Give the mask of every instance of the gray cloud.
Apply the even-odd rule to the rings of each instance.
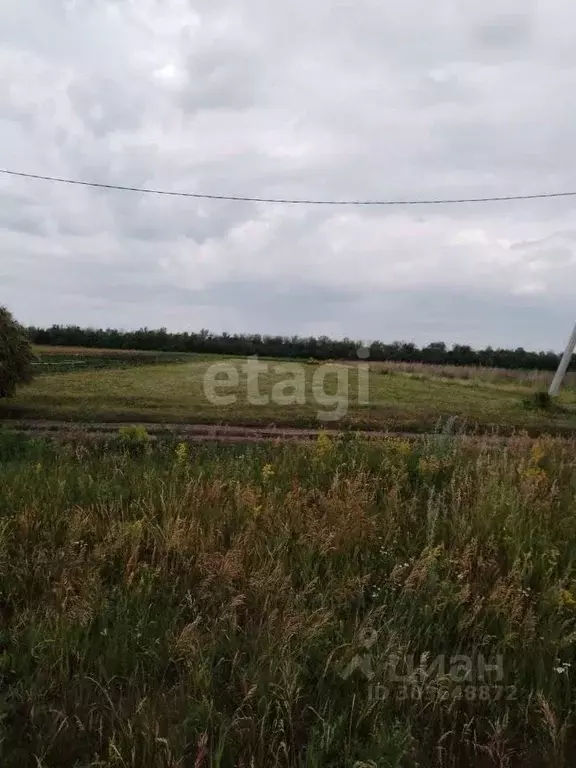
[[[529,7],[520,8],[515,12],[493,13],[484,21],[480,23],[474,31],[473,41],[492,49],[503,50],[516,49],[529,44],[533,39],[535,33],[534,22],[534,16]]]
[[[271,3],[266,0],[113,0],[18,0],[0,9],[0,167],[113,183],[210,193],[329,198],[423,198],[497,195],[571,189],[576,173],[572,144],[576,123],[569,97],[576,83],[576,53],[571,36],[576,10],[567,0],[534,1],[409,0],[399,7],[374,0]],[[560,347],[571,321],[576,265],[576,213],[572,199],[471,206],[367,209],[286,207],[135,195],[0,177],[1,298],[24,322],[186,327],[407,339]]]

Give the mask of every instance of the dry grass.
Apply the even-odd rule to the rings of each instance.
[[[576,444],[547,438],[534,443],[519,435],[502,451],[487,443],[460,443],[440,434],[414,445],[396,438],[369,445],[351,438],[338,443],[323,433],[313,445],[193,448],[166,443],[152,448],[137,429],[117,443],[94,451],[80,444],[56,448],[7,436],[0,442],[0,684],[4,693],[0,723],[0,763],[7,768],[239,766],[567,766],[576,747],[573,728],[576,697],[572,683],[576,629]],[[476,673],[479,653],[488,661],[502,655],[502,678],[458,680],[432,663],[440,657],[468,656]],[[345,676],[356,654],[362,667]],[[403,681],[392,678],[393,657]]]
[[[410,374],[414,376],[444,380],[472,381],[496,384],[508,383],[528,387],[548,389],[555,372],[536,370],[510,369],[474,366],[437,365],[422,363],[388,362],[371,362],[371,368],[375,371],[383,371],[393,374]],[[568,372],[563,385],[571,388],[576,386],[576,372]]]

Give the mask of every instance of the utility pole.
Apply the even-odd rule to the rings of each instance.
[[[554,397],[558,395],[561,385],[571,360],[572,354],[576,345],[576,325],[575,325],[559,365],[548,392],[551,397]]]

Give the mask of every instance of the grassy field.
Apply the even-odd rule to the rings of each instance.
[[[414,445],[396,437],[365,443],[354,437],[337,441],[323,433],[314,443],[277,446],[148,445],[145,439],[92,448],[80,443],[56,446],[4,435],[0,441],[0,764],[5,768],[214,768],[221,766],[352,768],[438,766],[569,766],[575,752],[576,534],[576,443],[549,438],[533,442],[518,436],[497,452],[489,441],[467,444],[439,434]]]
[[[576,388],[565,388],[558,406],[548,411],[527,407],[525,401],[546,383],[541,377],[529,372],[505,372],[489,369],[440,368],[433,366],[373,363],[370,375],[369,405],[358,401],[359,384],[356,365],[334,364],[324,383],[313,380],[322,367],[314,363],[300,364],[305,372],[306,384],[305,403],[283,405],[273,402],[257,404],[250,400],[242,359],[229,359],[240,374],[235,400],[226,405],[215,405],[207,398],[204,388],[205,377],[211,365],[224,361],[217,358],[187,357],[188,362],[171,363],[169,358],[160,356],[163,365],[145,365],[146,359],[137,358],[140,364],[98,369],[45,372],[29,387],[21,390],[16,398],[0,403],[0,417],[76,420],[85,421],[170,422],[313,426],[321,424],[341,428],[365,428],[406,431],[430,431],[440,421],[456,417],[468,429],[497,429],[502,432],[524,428],[536,433],[547,431],[565,432],[576,429]],[[260,376],[260,393],[266,398],[287,377],[290,364],[285,361],[270,362],[267,374]],[[342,409],[331,396],[343,391],[346,399]],[[340,420],[325,421],[338,407]],[[53,348],[47,355],[64,354],[61,348]],[[99,349],[93,360],[106,359]],[[340,386],[336,379],[336,370],[343,377]],[[347,390],[338,389],[344,381]]]

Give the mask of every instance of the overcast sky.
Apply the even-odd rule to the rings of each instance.
[[[569,0],[404,0],[396,3],[380,0],[3,0],[0,6],[0,167],[27,172],[191,192],[275,197],[392,199],[481,196],[576,190],[576,45],[576,6]],[[109,327],[152,327],[345,336],[361,339],[436,341],[561,349],[576,315],[576,198],[474,205],[389,208],[301,207],[184,199],[80,188],[0,176],[0,298],[24,324],[68,323]]]

